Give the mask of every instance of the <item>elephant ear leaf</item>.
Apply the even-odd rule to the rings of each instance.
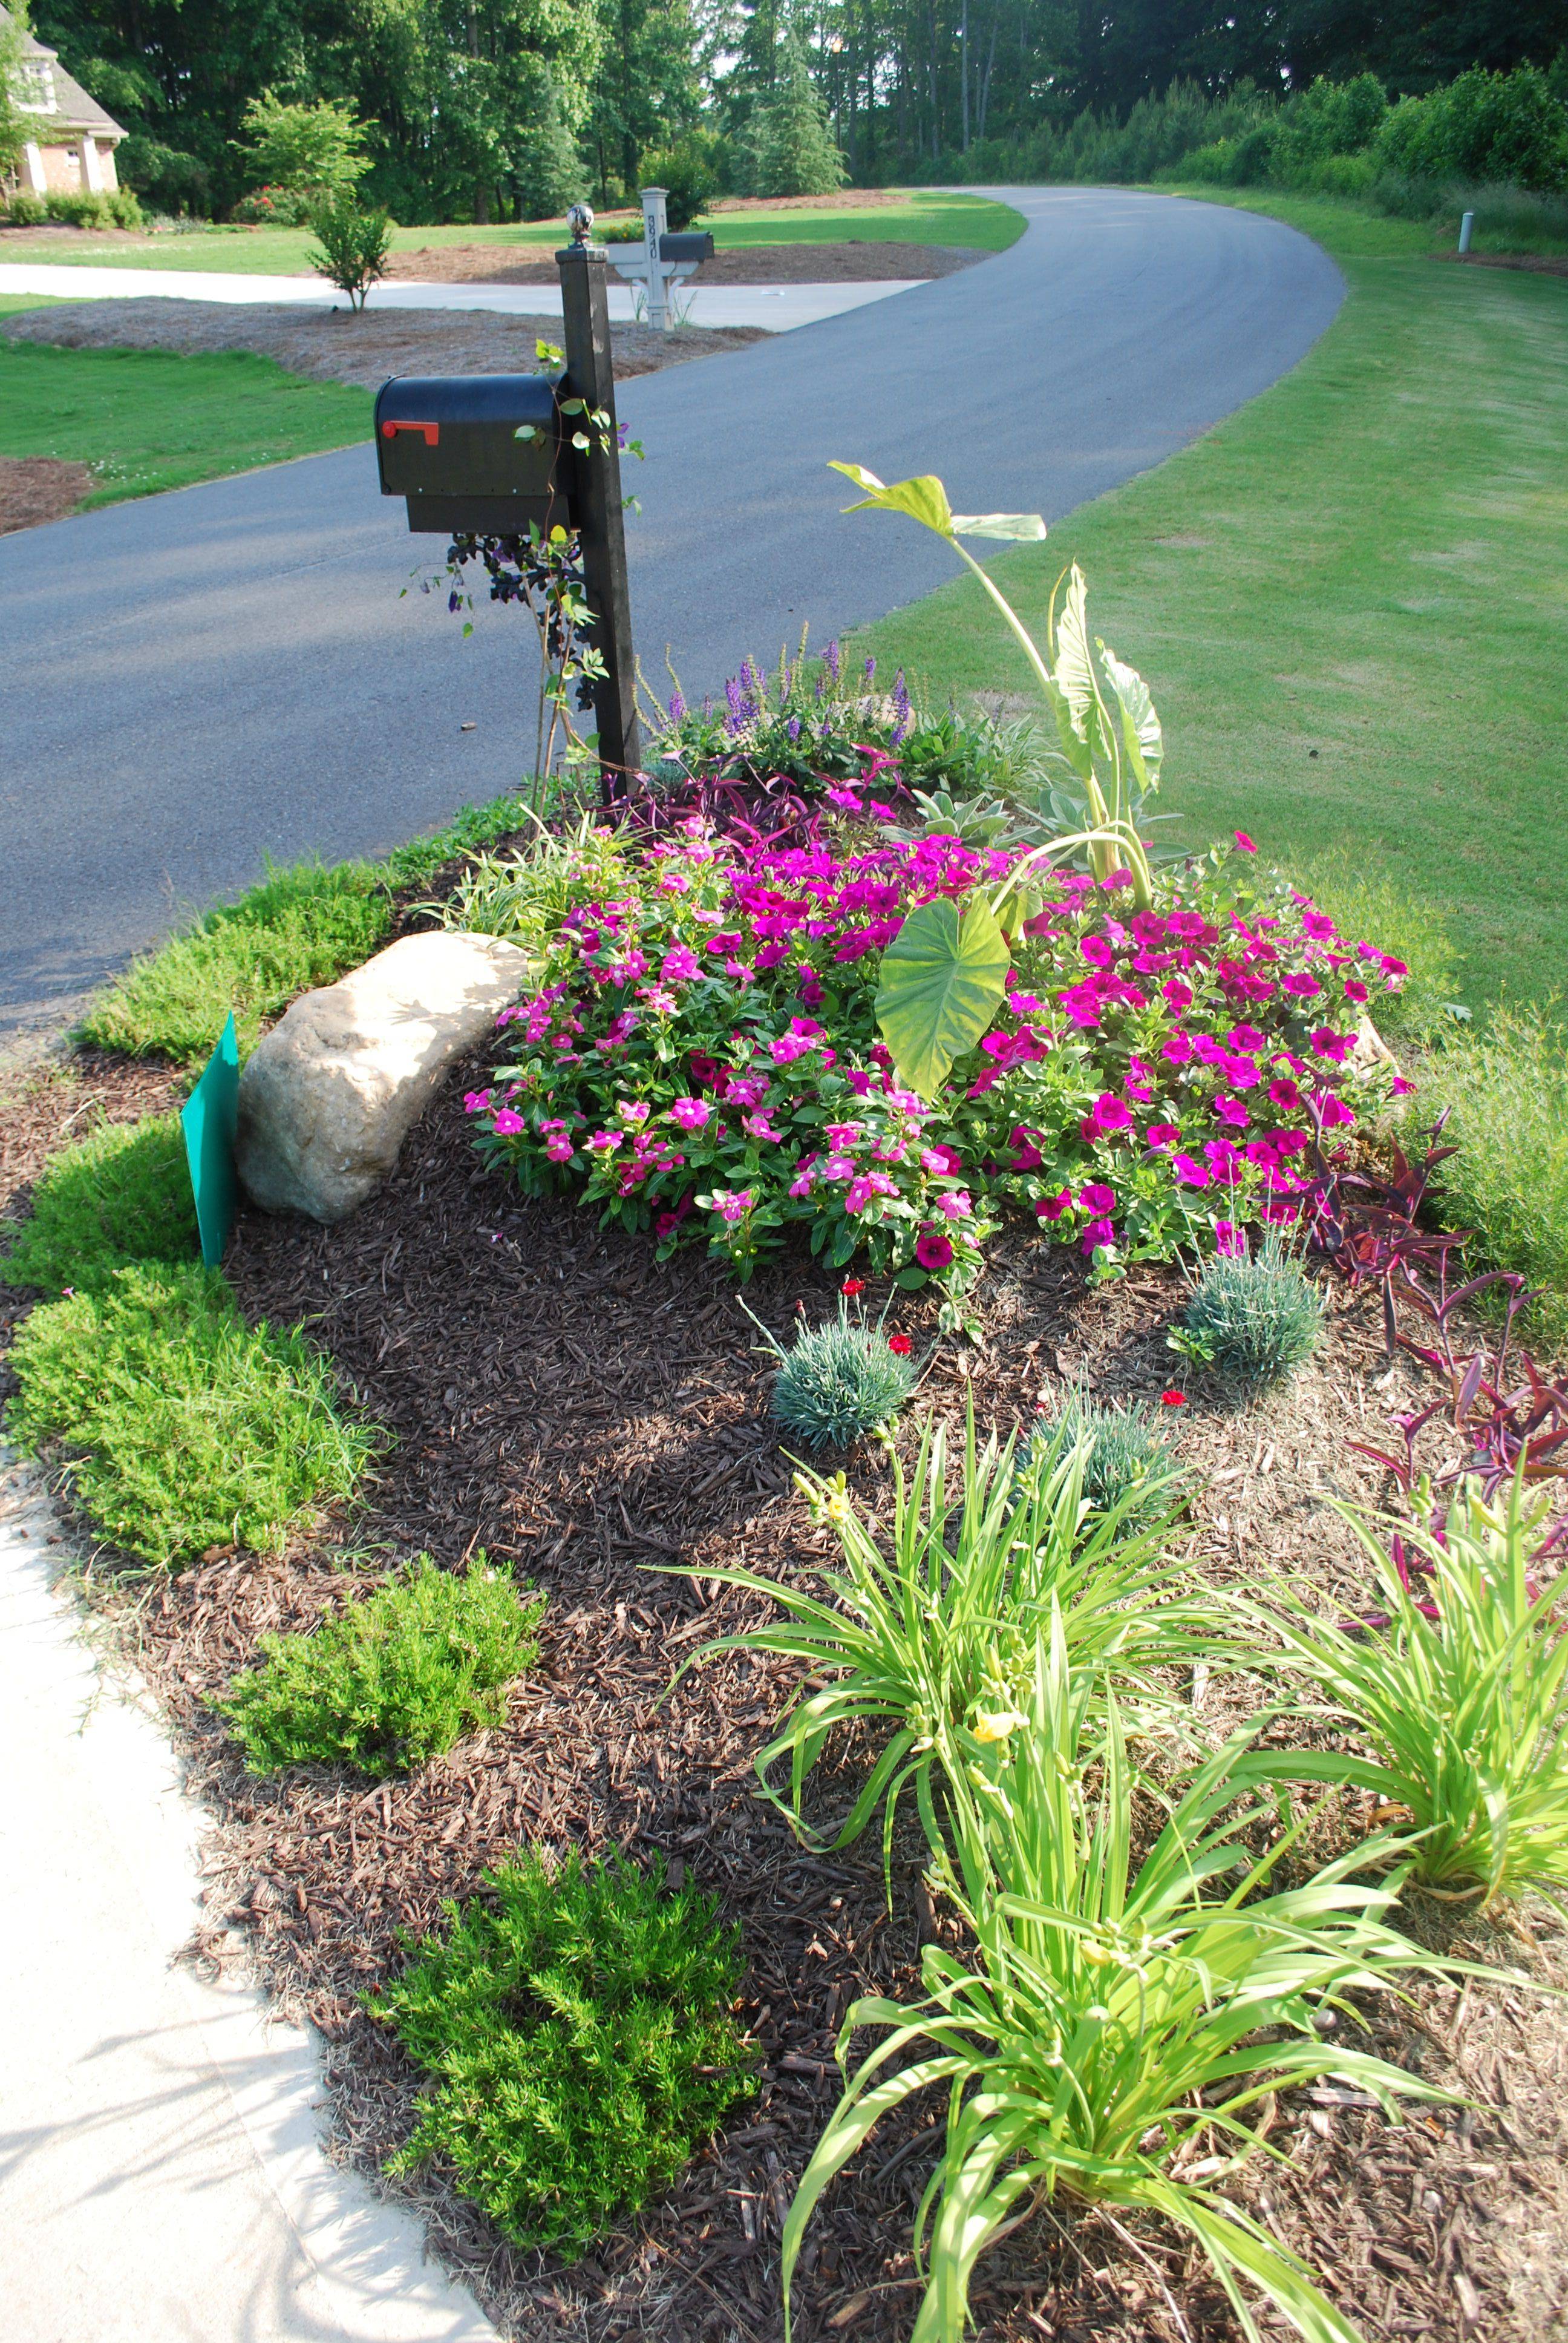
[[[888,486],[859,465],[835,461],[829,465],[867,492],[861,502],[844,508],[849,511],[874,508],[900,512],[912,518],[950,542],[955,526],[944,485],[936,476],[920,476]]]
[[[957,1059],[977,1044],[1003,998],[1010,962],[1009,946],[987,900],[977,894],[961,915],[952,900],[940,897],[914,909],[883,953],[876,1010],[879,1026],[901,1078],[925,1100],[934,1099]]]
[[[1120,719],[1126,760],[1141,792],[1158,789],[1163,749],[1162,730],[1146,682],[1137,671],[1121,662],[1107,647],[1100,645],[1101,665],[1111,685]]]
[[[1014,542],[1040,542],[1047,537],[1046,524],[1039,514],[992,514],[972,516],[953,515],[951,525],[954,534]]]

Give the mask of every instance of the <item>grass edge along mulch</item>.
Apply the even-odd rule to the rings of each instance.
[[[207,1953],[236,1957],[235,1929],[283,2003],[325,2028],[336,2078],[339,2137],[369,2169],[406,2136],[418,2077],[353,2000],[386,1966],[395,1919],[427,1926],[442,1891],[466,1892],[492,1856],[517,1844],[660,1846],[752,1916],[747,2018],[767,2058],[766,2099],[685,2173],[669,2200],[571,2270],[506,2252],[435,2174],[407,2185],[444,2251],[516,2336],[689,2335],[719,2300],[734,2331],[775,2333],[774,2240],[791,2180],[831,2101],[833,2018],[868,1984],[907,1990],[918,1934],[944,1924],[920,1895],[920,1848],[900,1845],[893,1918],[884,1916],[876,1848],[807,1856],[752,1795],[749,1762],[788,1684],[776,1670],[716,1663],[662,1701],[674,1657],[736,1616],[729,1601],[646,1570],[681,1550],[698,1567],[749,1538],[774,1561],[821,1551],[786,1489],[746,1322],[719,1272],[689,1257],[658,1272],[631,1240],[598,1238],[565,1207],[521,1207],[452,1144],[459,1073],[385,1197],[338,1232],[247,1219],[233,1266],[248,1315],[311,1316],[315,1333],[405,1438],[350,1545],[297,1546],[273,1565],[228,1556],[158,1584],[137,1614],[142,1663],[171,1707],[198,1778],[223,1814]],[[551,1593],[542,1666],[515,1694],[511,1721],[398,1785],[310,1768],[263,1785],[246,1775],[202,1699],[266,1626],[307,1619],[373,1556],[427,1545],[448,1560],[483,1540]],[[1291,2108],[1302,2154],[1326,2166],[1352,2269],[1334,2271],[1373,2332],[1403,2332],[1409,2289],[1422,2280],[1420,2332],[1462,2333],[1462,2292],[1427,2288],[1420,2195],[1438,2193],[1461,2257],[1435,2277],[1507,2291],[1485,2254],[1507,2227],[1466,2227],[1464,2159],[1496,2157],[1486,2126],[1388,2134],[1374,2116],[1332,2102]],[[967,1389],[1004,1416],[1081,1371],[1147,1391],[1170,1373],[1161,1337],[1171,1281],[1147,1276],[1091,1301],[1065,1259],[1027,1248],[998,1267],[1003,1301],[990,1355],[966,1379],[944,1364],[936,1398],[950,1415]],[[1174,2336],[1146,2268],[1104,2227],[1062,2212],[990,2261],[976,2293],[989,2336],[1078,2335]],[[914,2129],[839,2182],[802,2285],[804,2338],[847,2309],[858,2333],[890,2338],[907,2329],[909,2199],[928,2158]],[[1241,1566],[1259,1534],[1258,1493],[1287,1486],[1292,1556],[1323,1535],[1292,1407],[1218,1425],[1238,1463],[1211,1459],[1200,1539],[1228,1571]],[[1290,2176],[1262,2179],[1276,2224],[1314,2250],[1322,2203]],[[1351,1352],[1310,1398],[1320,1411],[1347,1383],[1365,1409],[1376,1330],[1347,1321]],[[752,1293],[762,1315],[782,1326],[802,1280],[786,1268]],[[1342,2192],[1370,2164],[1382,2229],[1367,2235]],[[1210,2299],[1171,2275],[1194,2334],[1221,2335]],[[568,1491],[539,1483],[540,1419]],[[855,1768],[852,1751],[821,1792],[837,1803]],[[618,1471],[606,1469],[605,1442],[628,1443]]]

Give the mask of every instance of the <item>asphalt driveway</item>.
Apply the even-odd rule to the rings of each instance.
[[[107,971],[196,909],[241,890],[270,858],[375,852],[515,783],[528,756],[532,664],[525,621],[485,607],[471,639],[417,582],[443,548],[407,535],[401,503],[379,498],[369,442],[362,447],[112,508],[0,540],[0,1028],[61,1019]],[[860,460],[886,478],[937,470],[960,509],[1033,509],[1053,518],[1162,459],[1290,369],[1332,319],[1344,287],[1322,249],[1282,224],[1222,206],[1118,190],[998,189],[1029,218],[1028,232],[1005,254],[870,307],[626,384],[620,409],[649,450],[633,482],[644,511],[630,526],[634,625],[645,671],[662,681],[666,648],[688,693],[717,688],[748,651],[769,659],[809,620],[815,643],[913,598],[951,573],[937,541],[879,516],[839,517],[847,496],[828,458]]]

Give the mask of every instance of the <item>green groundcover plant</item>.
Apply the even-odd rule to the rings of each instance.
[[[102,1286],[114,1271],[136,1262],[188,1262],[197,1252],[197,1231],[183,1131],[177,1115],[158,1115],[127,1125],[106,1126],[53,1156],[32,1191],[30,1213],[0,1262],[0,1282],[58,1295],[69,1286],[83,1291]]]
[[[1432,1060],[1425,1084],[1430,1099],[1452,1110],[1443,1136],[1459,1149],[1442,1167],[1442,1209],[1446,1225],[1474,1231],[1474,1252],[1485,1261],[1524,1274],[1535,1295],[1523,1322],[1538,1340],[1568,1353],[1568,1034],[1560,1001],[1539,1007],[1503,1006],[1481,1031],[1453,1036]]]
[[[609,2225],[663,2189],[733,2105],[749,2093],[750,2056],[729,2007],[739,1978],[735,1933],[718,1924],[715,1899],[689,1886],[668,1889],[661,1858],[645,1874],[615,1858],[585,1865],[573,1849],[554,1872],[532,1851],[494,1871],[467,1907],[445,1905],[446,1931],[412,1946],[408,1968],[369,2003],[434,2078],[414,2133],[392,2169],[437,2158],[511,2243],[574,2258]]]
[[[328,1500],[351,1496],[382,1441],[377,1430],[347,1415],[337,1399],[330,1369],[300,1332],[247,1326],[222,1277],[201,1268],[140,1264],[112,1271],[99,1288],[39,1305],[19,1328],[10,1362],[19,1387],[7,1410],[7,1428],[25,1450],[60,1442],[68,1453],[64,1477],[97,1535],[147,1564],[177,1567],[216,1545],[280,1552],[290,1531]]]
[[[1007,2225],[1056,2197],[1166,2217],[1205,2254],[1251,2343],[1261,2343],[1251,2297],[1261,2295],[1312,2343],[1356,2343],[1353,2330],[1314,2285],[1305,2266],[1228,2197],[1223,2185],[1249,2153],[1272,2153],[1256,2117],[1272,2091],[1332,2075],[1367,2093],[1392,2115],[1398,2098],[1442,2099],[1442,2090],[1374,2056],[1321,2038],[1316,2023],[1330,2014],[1357,2028],[1365,2023],[1354,1998],[1423,1965],[1422,1956],[1386,1923],[1402,1871],[1375,1885],[1355,1877],[1374,1850],[1363,1845],[1292,1889],[1273,1880],[1306,1817],[1255,1861],[1245,1852],[1249,1835],[1275,1822],[1273,1801],[1260,1793],[1245,1731],[1191,1773],[1147,1855],[1134,1855],[1134,1783],[1112,1704],[1101,1764],[1087,1776],[1075,1757],[1069,1664],[1059,1625],[1040,1649],[1024,1709],[1004,1738],[970,1742],[969,1765],[950,1776],[954,1853],[938,1855],[939,1874],[971,1939],[963,1957],[928,1945],[922,1963],[926,1998],[911,2006],[876,1996],[854,2003],[843,2022],[841,2059],[858,2028],[883,2028],[882,2038],[855,2068],[801,2180],[782,2238],[786,2304],[809,2215],[826,2186],[885,2118],[933,2087],[947,2094],[945,2145],[916,2214],[916,2241],[924,2288],[913,2331],[915,2343],[960,2343],[974,2263]]]
[[[253,1770],[261,1774],[302,1762],[345,1763],[370,1773],[410,1769],[451,1747],[466,1732],[505,1721],[505,1686],[529,1668],[538,1654],[537,1629],[545,1598],[521,1596],[510,1579],[491,1569],[481,1551],[464,1577],[441,1569],[427,1554],[419,1557],[407,1575],[346,1605],[309,1632],[263,1636],[261,1665],[236,1677],[221,1704]]]
[[[301,991],[331,980],[372,954],[385,940],[391,919],[388,893],[367,865],[347,863],[328,868],[307,863],[269,871],[266,880],[234,905],[210,911],[195,928],[137,960],[93,1002],[79,1028],[79,1038],[96,1047],[193,1064],[214,1048],[232,1008],[243,1054],[254,1047],[263,1026]]]
[[[1411,1812],[1408,1861],[1415,1877],[1440,1894],[1479,1901],[1480,1909],[1533,1887],[1561,1897],[1568,1889],[1568,1648],[1562,1579],[1547,1556],[1553,1541],[1549,1499],[1526,1492],[1521,1476],[1491,1505],[1475,1480],[1462,1483],[1438,1532],[1408,1523],[1384,1527],[1343,1507],[1372,1562],[1381,1607],[1363,1621],[1328,1622],[1289,1595],[1261,1620],[1282,1642],[1288,1668],[1312,1682],[1323,1701],[1374,1755],[1301,1752],[1280,1759],[1279,1771],[1292,1779],[1346,1782]]]

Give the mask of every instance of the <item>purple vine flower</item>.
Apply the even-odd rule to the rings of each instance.
[[[671,725],[679,725],[685,719],[688,711],[683,697],[678,689],[671,695],[668,704],[668,714]]]
[[[836,638],[828,644],[823,661],[833,682],[837,686],[840,677],[840,654],[839,642]]]

